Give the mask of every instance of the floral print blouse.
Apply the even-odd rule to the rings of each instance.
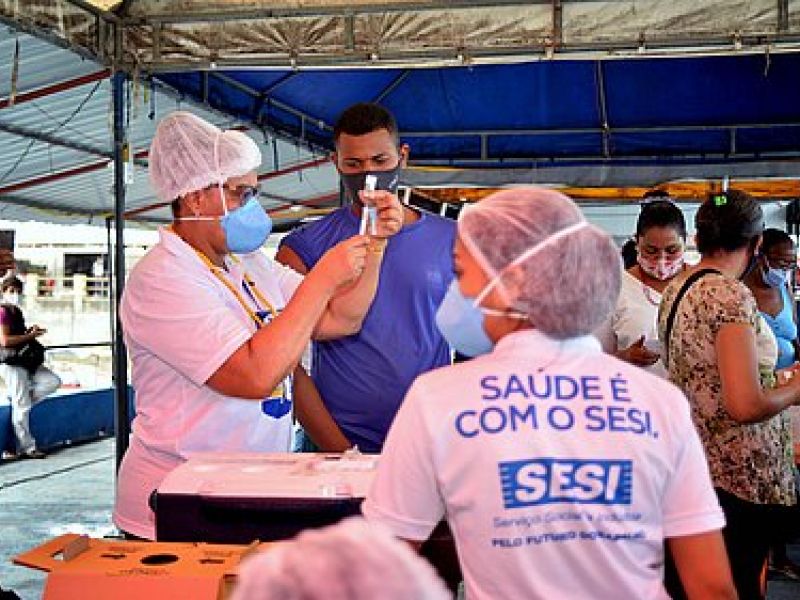
[[[715,341],[721,325],[734,323],[749,324],[758,332],[760,327],[755,299],[744,283],[713,273],[702,277],[691,286],[679,304],[670,337],[667,365],[670,380],[684,392],[690,402],[692,417],[705,449],[714,485],[744,500],[755,503],[793,505],[796,501],[793,467],[794,460],[789,416],[786,411],[760,423],[738,423],[728,415],[721,400],[721,381],[716,362]],[[677,293],[686,277],[679,277],[665,289],[659,311],[659,337],[665,346],[666,321]],[[759,368],[762,386],[771,387],[775,382],[773,369]],[[763,361],[761,355],[759,361],[761,368]]]

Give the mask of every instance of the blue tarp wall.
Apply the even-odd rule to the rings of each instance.
[[[710,160],[742,161],[800,157],[800,53],[720,56],[595,60],[545,60],[515,64],[413,69],[275,70],[237,70],[160,74],[158,78],[181,92],[252,123],[278,131],[314,148],[332,148],[332,126],[344,108],[358,101],[379,101],[393,112],[416,163],[449,164],[460,166],[509,166],[553,163],[590,164],[615,162],[700,163]]]
[[[114,434],[114,404],[113,389],[105,389],[50,396],[37,403],[32,409],[30,417],[31,430],[39,449],[46,450],[73,443],[96,439]],[[11,408],[8,404],[0,406],[0,450],[14,450],[15,438],[11,422]],[[129,412],[133,419],[133,390],[129,388]]]

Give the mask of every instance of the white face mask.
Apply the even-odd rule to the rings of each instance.
[[[18,306],[20,302],[20,294],[13,292],[8,292],[3,294],[3,303],[10,304]]]

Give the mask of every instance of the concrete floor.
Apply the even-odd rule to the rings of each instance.
[[[54,536],[69,532],[82,533],[97,537],[115,534],[116,530],[111,523],[114,492],[114,439],[106,439],[56,451],[44,460],[25,460],[0,464],[0,587],[13,590],[24,600],[35,600],[41,597],[46,574],[11,564],[10,559],[17,554],[36,546]]]
[[[0,464],[0,587],[13,590],[24,600],[36,600],[41,597],[46,575],[37,571],[12,565],[10,559],[15,555],[31,548],[54,536],[67,532],[84,533],[96,537],[111,536],[117,533],[110,520],[114,493],[114,442],[112,438],[63,449],[52,454],[46,460],[27,460]],[[778,577],[769,582],[768,600],[797,600],[800,596],[800,583]],[[791,547],[790,556],[800,563],[800,540]]]

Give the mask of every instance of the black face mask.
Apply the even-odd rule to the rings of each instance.
[[[399,164],[395,168],[385,171],[367,171],[359,173],[349,174],[340,173],[341,180],[346,193],[347,200],[352,203],[359,201],[358,192],[365,189],[366,175],[372,175],[376,177],[376,190],[383,190],[388,191],[394,194],[397,190],[399,182],[399,172],[401,168]]]

